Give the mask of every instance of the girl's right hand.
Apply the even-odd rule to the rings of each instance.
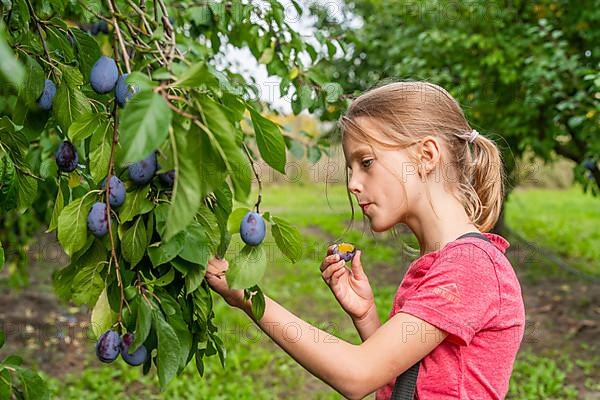
[[[340,259],[338,255],[333,254],[333,246],[330,246],[327,253],[328,255],[323,261],[320,267],[322,273],[322,277],[333,293],[339,303],[342,307],[353,319],[358,320],[363,318],[371,309],[375,307],[373,292],[371,288],[367,277],[364,272],[360,259],[361,251],[357,250],[355,255],[352,260],[352,269],[350,270],[345,267],[345,261]]]

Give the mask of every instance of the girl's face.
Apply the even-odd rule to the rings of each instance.
[[[391,150],[376,148],[376,155],[370,145],[356,140],[346,135],[343,141],[343,149],[348,169],[348,188],[355,196],[364,213],[370,219],[371,229],[375,232],[382,232],[392,228],[399,223],[404,223],[411,212],[410,204],[415,204],[414,200],[419,198],[420,179],[418,175],[416,162],[410,160],[407,149],[397,149]],[[377,135],[377,125],[362,117],[360,123],[361,128]]]

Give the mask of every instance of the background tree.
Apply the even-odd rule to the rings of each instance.
[[[559,155],[574,161],[575,178],[586,192],[600,193],[600,141],[599,137],[600,99],[600,31],[591,28],[600,24],[600,3],[596,0],[580,2],[566,1],[492,1],[484,2],[462,1],[422,1],[418,2],[345,0],[342,9],[323,8],[313,4],[313,12],[319,16],[317,24],[320,34],[332,39],[341,39],[343,54],[327,66],[331,75],[341,83],[344,93],[358,93],[383,79],[425,79],[444,86],[461,102],[470,121],[484,135],[503,135],[497,142],[501,149],[509,182],[507,195],[515,185],[517,177],[516,162],[527,150],[546,161],[552,161]],[[334,112],[324,118],[336,118],[340,112]],[[502,218],[496,228],[501,228]]]

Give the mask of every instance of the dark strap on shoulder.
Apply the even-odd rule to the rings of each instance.
[[[420,363],[420,361],[416,363],[403,373],[397,377],[391,398],[391,400],[413,400],[416,388],[416,384]],[[468,237],[472,237],[481,239],[491,243],[489,239],[482,234],[477,232],[469,232],[456,239],[457,240]]]
[[[397,377],[394,388],[392,393],[391,400],[413,400],[416,387],[416,383],[419,369],[420,365],[420,361],[416,363],[403,373]]]
[[[491,243],[491,242],[487,237],[480,233],[476,232],[470,232],[463,235],[456,239],[457,240],[467,237],[472,237],[479,238]]]

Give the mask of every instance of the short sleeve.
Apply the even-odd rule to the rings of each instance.
[[[495,264],[485,251],[475,244],[469,243],[462,243],[451,246],[434,261],[418,286],[403,300],[403,304],[398,311],[413,315],[447,332],[449,340],[460,345],[468,345],[476,333],[498,314],[500,297],[498,281],[495,269]]]

